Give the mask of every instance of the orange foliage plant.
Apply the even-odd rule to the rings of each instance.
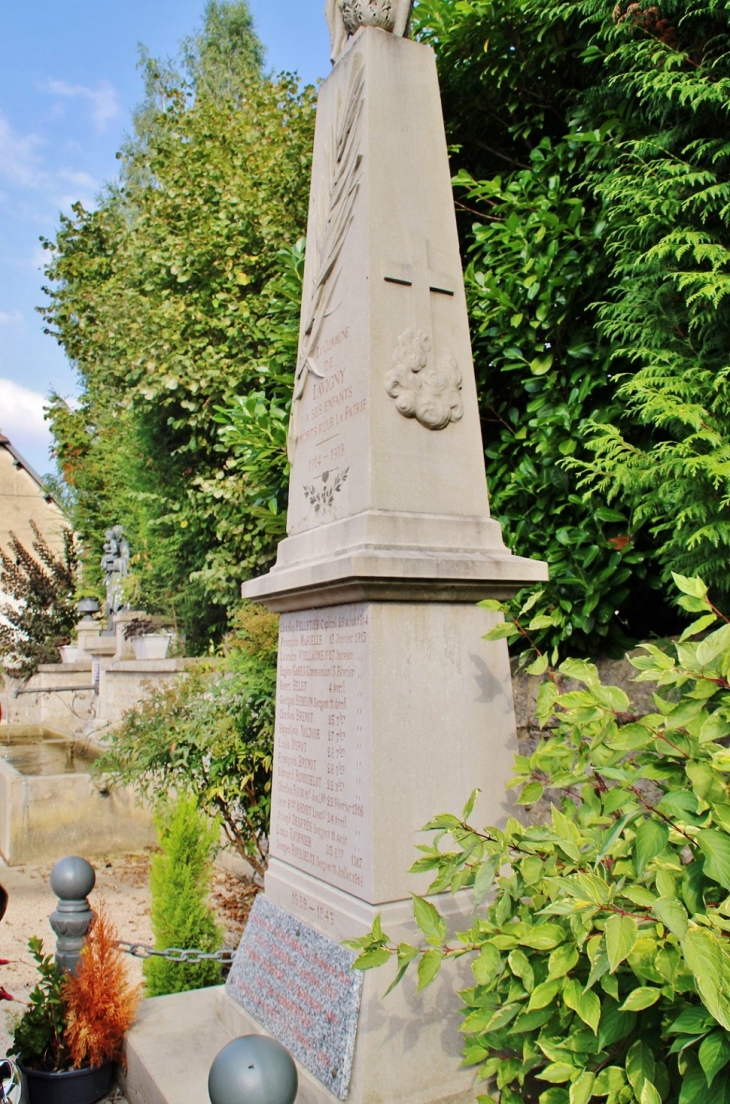
[[[81,957],[77,975],[68,975],[64,983],[64,996],[68,1016],[65,1036],[75,1068],[88,1065],[95,1067],[107,1060],[121,1061],[124,1037],[134,1021],[143,986],[130,982],[123,956],[117,945],[118,936],[103,904],[97,910]]]

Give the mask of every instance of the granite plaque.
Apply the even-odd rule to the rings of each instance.
[[[239,946],[226,986],[229,995],[263,1027],[285,1046],[297,1060],[339,1099],[347,1099],[351,1076],[363,980],[362,972],[351,970],[356,955],[259,895],[256,900]]]

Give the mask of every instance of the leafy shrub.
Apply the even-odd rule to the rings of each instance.
[[[554,621],[537,635],[548,647],[568,640],[573,655],[625,648],[625,641],[678,630],[667,587],[670,571],[700,575],[720,593],[727,588],[730,543],[728,362],[730,203],[730,145],[727,140],[730,10],[725,0],[692,3],[664,0],[660,6],[600,0],[420,0],[415,12],[417,33],[436,48],[456,180],[462,244],[470,260],[466,277],[492,509],[514,551],[547,559],[552,573],[536,608]]]
[[[466,1063],[478,1067],[479,1078],[494,1078],[501,1104],[583,1104],[606,1097],[609,1104],[724,1103],[730,1095],[730,903],[730,804],[728,797],[730,714],[730,622],[710,603],[704,583],[676,575],[684,610],[700,616],[670,649],[647,643],[632,660],[639,681],[654,684],[655,713],[638,715],[623,689],[602,685],[593,664],[569,659],[555,671],[538,657],[548,676],[539,689],[537,713],[545,734],[533,754],[516,759],[517,803],[530,808],[547,790],[555,802],[549,823],[524,824],[511,817],[503,829],[470,826],[476,791],[461,815],[438,815],[425,829],[437,833],[433,844],[424,845],[413,872],[434,871],[433,892],[473,887],[475,906],[471,927],[447,943],[445,922],[431,902],[415,897],[415,917],[426,946],[392,945],[377,922],[370,934],[350,944],[361,951],[357,964],[363,970],[397,958],[397,982],[414,962],[421,989],[432,981],[444,960],[471,953],[474,985],[463,992]]]
[[[265,839],[269,826],[276,682],[277,618],[260,607],[245,605],[234,618],[235,630],[227,638],[228,654],[223,661],[197,664],[172,684],[155,690],[125,716],[122,726],[111,734],[109,745],[95,766],[105,774],[110,784],[133,785],[139,794],[154,803],[165,798],[172,791],[194,795],[202,814],[220,818],[230,844],[262,875],[265,867]]]
[[[28,1067],[43,1071],[50,1071],[69,1068],[70,1055],[65,1033],[67,1025],[67,1011],[63,993],[64,974],[56,964],[52,955],[43,955],[43,941],[36,936],[29,940],[28,946],[39,973],[39,981],[29,996],[27,1006],[22,1016],[13,1029],[13,1043],[11,1053],[21,1057]]]
[[[58,646],[69,643],[78,618],[75,602],[77,563],[72,532],[64,529],[64,554],[58,557],[51,549],[35,523],[30,521],[34,536],[31,553],[12,533],[9,552],[0,548],[0,590],[11,599],[0,604],[0,658],[7,673],[27,680],[36,672],[40,664],[60,662]]]
[[[222,935],[207,901],[211,889],[212,857],[218,842],[218,826],[215,821],[206,823],[193,798],[181,797],[174,807],[159,814],[157,820],[158,833],[162,854],[152,856],[150,883],[152,900],[151,915],[154,944],[157,949],[188,948],[211,953],[222,947]],[[221,976],[220,965],[213,960],[196,963],[173,961],[157,956],[145,960],[144,971],[149,997],[201,988],[218,983]]]

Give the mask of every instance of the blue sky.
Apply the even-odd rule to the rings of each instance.
[[[206,0],[35,0],[31,3],[0,0],[0,427],[32,465],[42,472],[50,469],[47,429],[42,416],[43,400],[52,389],[71,398],[77,389],[74,373],[54,339],[43,334],[43,321],[34,309],[42,300],[44,254],[38,238],[54,236],[60,214],[78,199],[91,207],[104,182],[114,178],[117,165],[115,155],[130,126],[131,115],[143,92],[137,62],[140,42],[155,56],[168,57],[175,53],[178,42],[200,25]],[[329,41],[323,12],[324,0],[249,0],[259,34],[266,47],[268,66],[275,70],[296,70],[305,81],[313,82],[329,73]]]

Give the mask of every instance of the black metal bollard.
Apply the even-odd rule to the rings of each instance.
[[[50,916],[50,924],[57,937],[55,959],[60,968],[75,974],[85,938],[94,915],[86,898],[95,886],[95,870],[88,861],[79,857],[68,857],[56,862],[50,876],[51,888],[59,899],[56,909]]]
[[[234,1039],[223,1048],[212,1064],[208,1081],[208,1087],[211,1104],[294,1104],[298,1089],[298,1077],[295,1062],[287,1050],[271,1037],[256,1035],[248,1035]]]

